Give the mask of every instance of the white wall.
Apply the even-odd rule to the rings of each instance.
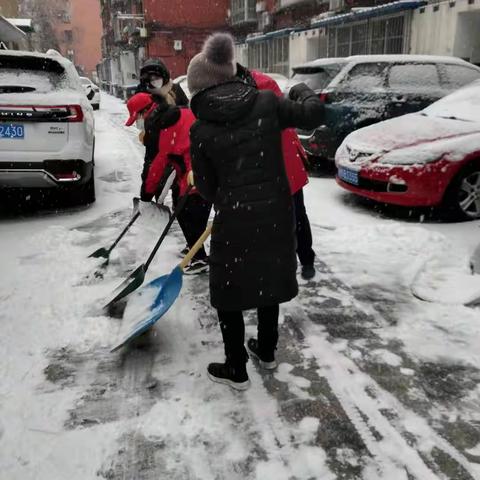
[[[236,61],[242,65],[247,66],[248,66],[248,54],[247,45],[245,44],[236,44],[235,47],[235,57]]]
[[[480,6],[477,0],[473,5],[468,5],[468,0],[457,0],[455,6],[451,7],[449,2],[443,2],[439,4],[430,4],[425,7],[425,13],[420,13],[421,8],[414,11],[412,22],[410,53],[419,54],[453,55],[469,58],[479,43],[480,21],[478,14]],[[435,6],[439,7],[438,11],[434,11]]]
[[[327,48],[325,33],[325,29],[314,29],[301,32],[297,32],[290,35],[289,50],[289,60],[290,74],[292,68],[303,63],[323,57],[327,56],[326,48]]]
[[[463,58],[470,59],[471,62],[476,63],[480,63],[480,7],[479,10],[475,12],[469,12],[459,13],[458,16],[457,30],[454,47],[454,55]]]
[[[122,79],[121,84],[124,85],[130,85],[139,83],[136,77],[136,70],[135,57],[134,52],[130,51],[125,51],[120,54],[120,63]],[[135,74],[135,78],[133,77]]]
[[[111,79],[112,84],[117,85],[121,85],[122,81],[122,77],[121,75],[119,57],[115,57],[110,59]]]

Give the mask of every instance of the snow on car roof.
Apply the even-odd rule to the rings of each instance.
[[[359,55],[347,57],[339,57],[323,58],[315,60],[299,65],[293,68],[298,68],[320,66],[330,64],[347,63],[356,62],[354,63],[383,62],[397,62],[422,63],[427,62],[444,63],[468,65],[473,68],[480,70],[480,68],[461,59],[456,57],[446,56],[424,55],[394,54],[384,55]]]

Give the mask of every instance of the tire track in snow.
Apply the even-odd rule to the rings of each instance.
[[[310,285],[299,295],[308,301],[306,305],[296,305],[298,309],[296,316],[302,320],[303,334],[309,346],[304,353],[310,354],[320,365],[319,374],[325,376],[343,408],[377,462],[379,478],[383,478],[386,472],[389,478],[407,479],[406,472],[420,480],[429,479],[437,479],[442,470],[439,464],[432,457],[431,450],[435,447],[444,452],[460,466],[468,476],[463,478],[476,479],[476,473],[466,458],[454,447],[437,433],[427,424],[426,420],[409,410],[393,395],[383,389],[368,375],[329,341],[323,325],[316,319],[312,322],[311,317],[305,309],[318,311],[326,307],[325,296],[328,290],[327,286],[333,275],[323,263],[320,268],[322,275],[329,277],[328,282],[322,281],[323,287]],[[335,281],[334,297],[342,297],[344,309],[346,302],[354,308],[360,308],[352,292],[340,282]],[[402,425],[401,433],[387,418],[381,411],[392,410],[399,414],[401,420],[409,419],[409,426]],[[430,445],[430,450],[420,452],[404,437],[413,436],[419,444]],[[308,289],[313,287],[321,294],[314,297]],[[382,437],[379,441],[372,432],[372,427]],[[376,320],[382,320],[387,323],[377,311]],[[429,464],[435,465],[437,471],[432,471]],[[376,398],[372,398],[372,392],[376,392]],[[420,424],[423,428],[411,428]],[[392,476],[393,471],[398,477]],[[339,306],[334,304],[334,310]]]

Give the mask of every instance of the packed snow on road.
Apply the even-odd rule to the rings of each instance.
[[[8,480],[172,479],[379,480],[474,480],[480,478],[480,311],[475,302],[480,296],[479,258],[480,222],[444,223],[413,213],[411,217],[373,208],[337,186],[331,177],[312,178],[305,190],[306,204],[313,231],[317,273],[312,281],[300,281],[299,297],[281,307],[278,369],[266,373],[250,360],[247,365],[252,388],[242,393],[208,381],[206,364],[223,360],[223,346],[216,315],[209,302],[208,274],[185,277],[182,292],[172,307],[140,342],[111,353],[129,323],[142,314],[145,301],[130,299],[126,306],[108,314],[101,308],[113,289],[147,258],[168,219],[164,211],[141,216],[111,254],[109,265],[97,276],[102,260],[88,256],[98,248],[108,247],[132,217],[132,198],[138,194],[144,153],[135,129],[123,126],[128,115],[124,102],[102,93],[102,110],[96,113],[96,202],[90,206],[21,214],[4,211],[0,219],[0,353],[0,478]],[[180,261],[184,241],[176,222],[148,270],[146,282],[171,271]],[[251,311],[247,315],[247,337],[256,335],[256,317]]]

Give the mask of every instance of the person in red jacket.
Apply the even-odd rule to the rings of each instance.
[[[304,202],[303,188],[308,182],[308,176],[305,168],[306,154],[295,130],[291,128],[282,131],[282,146],[286,172],[289,182],[294,203],[296,223],[297,247],[297,252],[302,268],[301,276],[307,280],[313,278],[315,274],[314,262],[315,256],[312,246],[312,236],[311,229]],[[283,95],[277,83],[272,78],[267,75],[255,70],[249,70],[243,66],[237,63],[237,76],[247,83],[255,87],[259,90],[272,90],[277,96],[282,97]]]
[[[162,118],[161,128],[156,129],[157,152],[150,164],[142,188],[141,200],[148,203],[163,188],[163,184],[167,179],[171,170],[175,170],[174,205],[185,195],[189,195],[187,201],[177,218],[189,248],[191,248],[206,228],[211,208],[210,204],[202,198],[194,188],[188,192],[188,174],[191,170],[190,145],[189,131],[191,126],[196,120],[190,109],[169,104]],[[208,270],[207,256],[203,246],[185,270],[185,274],[196,274]],[[148,115],[152,108],[144,111],[144,121],[148,124]],[[130,99],[129,106],[136,105],[132,100],[138,95],[147,95],[140,92]],[[129,108],[131,116],[137,118],[139,113]]]

